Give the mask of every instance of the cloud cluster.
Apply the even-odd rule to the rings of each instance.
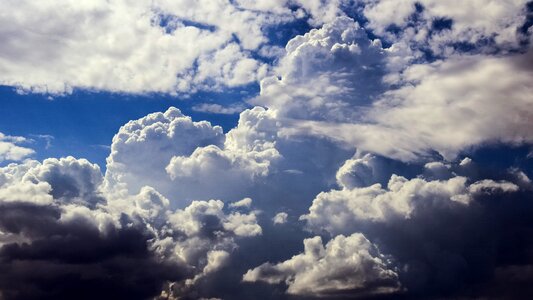
[[[9,1],[5,3],[0,25],[0,38],[5,41],[0,48],[0,84],[18,87],[21,91],[58,94],[70,93],[74,88],[134,93],[159,92],[172,94],[193,92],[200,89],[209,90],[244,85],[262,79],[269,67],[253,53],[263,53],[262,47],[271,47],[268,32],[270,27],[308,18],[317,26],[342,13],[336,1],[328,4],[317,1],[276,1],[271,3],[246,1],[191,1],[187,0],[171,1],[75,1]]]
[[[364,15],[368,21],[368,27],[377,34],[395,42],[417,44],[417,50],[430,50],[434,55],[447,56],[461,50],[457,46],[461,44],[478,46],[480,51],[494,51],[494,49],[502,48],[508,50],[518,47],[523,37],[518,29],[526,22],[526,8],[527,0],[485,1],[474,0],[462,1],[445,1],[425,0],[419,1],[365,0]]]
[[[151,187],[144,187],[137,195],[129,196],[123,191],[118,190],[113,193],[105,193],[102,184],[104,179],[98,167],[86,161],[69,157],[60,159],[48,159],[42,162],[30,161],[17,165],[13,164],[0,169],[0,263],[4,271],[0,277],[0,288],[5,299],[61,299],[76,297],[84,299],[101,298],[144,299],[157,296],[166,289],[166,293],[186,293],[193,289],[195,282],[220,268],[236,247],[235,239],[260,235],[263,231],[257,223],[255,212],[227,211],[220,200],[196,201],[183,209],[174,210],[169,207],[169,201]]]
[[[272,121],[272,113],[258,107],[242,113],[239,125],[224,135],[220,126],[212,126],[207,122],[193,122],[190,117],[184,116],[177,108],[170,108],[164,113],[155,113],[129,123],[122,127],[114,137],[110,155],[107,161],[106,184],[111,187],[118,184],[122,185],[132,194],[136,194],[143,185],[150,185],[171,199],[173,203],[187,203],[196,199],[221,198],[227,200],[238,200],[247,196],[245,187],[253,185],[259,179],[268,175],[271,162],[276,161],[280,156],[275,147],[275,121]],[[272,132],[264,132],[265,128]]]
[[[283,124],[282,131],[288,135],[318,135],[334,139],[347,146],[406,161],[429,155],[435,152],[451,160],[462,151],[481,144],[501,142],[515,144],[531,142],[532,137],[529,128],[532,111],[531,99],[533,74],[531,66],[531,50],[512,55],[458,54],[434,61],[417,61],[409,51],[404,52],[400,41],[385,49],[378,39],[369,39],[366,31],[352,19],[341,16],[332,22],[290,41],[287,46],[287,54],[277,66],[278,77],[271,77],[261,81],[261,94],[251,102],[276,111]]]
[[[511,272],[508,267],[516,264],[531,265],[531,252],[533,244],[527,237],[533,224],[525,219],[516,215],[516,209],[529,213],[533,210],[527,195],[530,188],[520,188],[511,172],[502,175],[506,180],[468,178],[464,176],[474,168],[466,163],[447,165],[448,174],[444,178],[431,180],[423,177],[443,176],[442,170],[434,165],[443,163],[434,163],[427,166],[427,173],[416,178],[410,179],[393,174],[386,188],[372,181],[368,175],[372,167],[352,169],[351,173],[345,174],[346,166],[341,167],[339,184],[341,188],[321,193],[315,198],[307,214],[300,216],[311,232],[333,237],[324,248],[319,237],[305,240],[304,252],[277,264],[265,263],[248,271],[242,279],[247,282],[261,282],[286,285],[288,294],[350,297],[355,296],[363,297],[378,293],[397,295],[405,294],[413,296],[449,296],[458,293],[467,293],[472,284],[478,285],[474,294],[485,294],[498,272],[505,270],[514,276],[522,271],[522,266]],[[512,288],[499,287],[500,296],[513,294]],[[509,287],[520,283],[520,279],[509,280]],[[361,184],[361,178],[367,178],[367,184]],[[354,181],[346,179],[351,176]]]
[[[533,254],[530,156],[525,146],[532,144],[532,67],[530,46],[522,43],[516,30],[524,24],[524,1],[491,2],[486,7],[473,0],[468,5],[481,6],[477,18],[467,18],[463,11],[437,1],[363,1],[359,10],[368,20],[359,24],[344,11],[350,1],[235,1],[80,2],[77,6],[65,0],[60,14],[56,4],[16,2],[0,31],[7,42],[0,47],[1,83],[35,91],[62,92],[77,87],[133,92],[177,92],[246,84],[264,77],[268,68],[275,75],[262,80],[260,94],[249,102],[257,106],[240,112],[238,126],[227,131],[206,121],[194,121],[174,107],[126,123],[114,136],[104,176],[97,165],[72,157],[17,163],[0,168],[0,270],[0,299],[109,298],[180,298],[277,299],[318,296],[328,298],[488,296],[498,298],[531,296],[531,290],[515,288],[530,280]],[[268,52],[269,26],[304,18],[318,28],[290,40],[275,66],[264,66],[256,53]],[[19,145],[25,139],[0,135],[0,160],[22,160],[33,152]],[[457,161],[463,152],[489,145],[503,147],[508,153],[476,161],[476,155]],[[243,109],[210,102],[194,109],[214,113],[233,113]],[[476,44],[491,38],[491,47],[480,46],[474,51],[463,51],[456,43]],[[40,28],[40,17],[53,19]],[[38,41],[42,52],[33,51]]]

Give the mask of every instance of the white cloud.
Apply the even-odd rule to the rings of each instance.
[[[243,208],[250,208],[250,207],[252,203],[252,199],[250,198],[244,198],[244,199],[234,202],[230,204],[230,207]]]
[[[283,282],[288,285],[287,293],[296,295],[323,296],[341,294],[345,292],[361,296],[367,296],[379,294],[396,292],[400,290],[397,273],[393,270],[388,268],[386,258],[380,254],[376,247],[361,234],[357,233],[347,237],[340,235],[328,242],[324,247],[320,237],[309,238],[304,240],[304,252],[295,256],[288,260],[277,264],[266,263],[254,269],[248,271],[243,277],[243,281],[248,282],[262,281],[272,284]]]
[[[265,106],[278,111],[280,118],[286,117],[301,120],[328,120],[345,121],[352,120],[362,114],[354,108],[363,109],[380,90],[380,81],[382,72],[384,52],[379,41],[370,41],[364,29],[351,19],[346,17],[336,19],[317,30],[312,30],[303,36],[299,36],[289,41],[286,47],[286,56],[281,59],[276,69],[278,77],[271,77],[261,81],[261,94],[251,103]]]
[[[219,104],[213,103],[201,103],[203,104],[196,105],[192,107],[193,110],[199,112],[209,113],[214,114],[229,114],[227,115],[239,113],[245,110],[245,106],[237,104],[238,105],[223,106]]]
[[[215,191],[223,195],[233,194],[235,188],[242,188],[254,182],[257,178],[264,177],[268,175],[271,162],[279,156],[278,152],[273,148],[259,152],[235,152],[222,150],[216,146],[212,145],[201,148],[197,148],[190,156],[176,156],[171,159],[169,164],[166,169],[171,179],[175,182],[180,182],[180,184],[189,184],[193,186],[198,186],[202,185],[207,191]]]
[[[412,53],[402,51],[400,43],[384,50],[378,40],[371,41],[364,30],[350,19],[343,17],[336,20],[320,29],[295,38],[288,43],[286,56],[280,62],[276,69],[280,78],[272,77],[261,81],[261,94],[251,103],[265,106],[275,111],[282,124],[280,129],[283,135],[293,136],[306,135],[316,135],[336,140],[345,146],[373,152],[385,156],[406,161],[432,155],[436,151],[447,159],[454,159],[458,153],[481,144],[502,142],[512,144],[528,143],[532,141],[530,126],[532,86],[528,83],[533,80],[530,61],[533,51],[499,56],[458,54],[430,63],[413,63]]]
[[[426,46],[439,55],[448,55],[454,52],[452,43],[468,43],[475,44],[486,39],[493,39],[497,46],[511,49],[518,46],[521,38],[517,29],[524,24],[526,17],[526,6],[527,0],[469,0],[465,1],[457,0],[448,1],[428,0],[417,1],[413,0],[365,0],[364,16],[369,20],[369,28],[379,35],[386,36],[394,41],[401,40],[403,44],[416,43]],[[452,21],[451,28],[431,34],[433,22],[440,19],[447,19]],[[398,35],[387,34],[387,30],[392,24],[402,29]],[[421,5],[423,9],[418,15],[417,22],[413,22],[410,18],[416,11],[415,4]]]
[[[33,154],[34,150],[29,148],[18,145],[18,144],[23,143],[29,141],[22,137],[13,136],[9,136],[4,134],[0,132],[0,163],[6,160],[15,161],[19,161]]]
[[[170,108],[164,113],[156,113],[150,114],[138,120],[132,121],[121,127],[119,131],[115,136],[111,147],[111,153],[107,160],[106,180],[111,187],[116,183],[126,184],[130,194],[136,194],[143,186],[148,185],[165,194],[173,187],[165,169],[174,155],[191,155],[199,147],[210,145],[222,145],[225,139],[221,127],[212,125],[207,121],[193,122],[190,117],[183,115],[177,108]]]
[[[510,182],[496,182],[492,180],[484,180],[469,184],[466,177],[458,176],[445,180],[426,180],[422,178],[409,179],[393,174],[385,190],[379,183],[368,187],[354,187],[320,193],[313,202],[307,215],[302,216],[301,219],[306,220],[309,226],[318,232],[325,230],[333,234],[352,232],[368,223],[385,222],[394,222],[398,220],[410,219],[429,210],[437,211],[444,208],[469,205],[473,198],[480,193],[517,192],[519,187]]]
[[[166,112],[152,114],[123,126],[113,140],[111,155],[107,159],[106,184],[111,187],[117,184],[124,184],[131,195],[135,194],[145,185],[152,186],[172,201],[174,207],[182,207],[193,200],[219,198],[231,201],[249,196],[246,189],[262,178],[268,175],[271,163],[279,159],[280,155],[275,147],[275,121],[271,121],[271,113],[259,108],[243,112],[238,126],[224,135],[220,126],[212,126],[207,122],[194,122],[175,108],[171,108]]]
[[[304,6],[317,26],[341,13],[334,3],[326,5],[305,2],[269,1],[254,2],[246,1],[203,0],[199,1],[181,0],[133,1],[80,1],[64,0],[58,1],[9,1],[5,3],[0,24],[0,39],[4,41],[0,47],[0,84],[14,86],[24,91],[56,94],[69,93],[75,88],[103,90],[115,92],[140,93],[154,92],[169,93],[190,93],[202,88],[210,90],[242,85],[257,81],[268,69],[267,65],[254,58],[250,51],[257,51],[264,45],[269,44],[268,31],[269,26],[284,24],[307,15],[293,13],[289,7],[295,4]]]
[[[312,14],[311,24],[332,21],[321,28],[290,40],[285,55],[275,68],[276,76],[261,81],[261,94],[250,102],[264,106],[241,111],[238,126],[224,134],[222,128],[203,121],[197,123],[174,108],[129,122],[114,137],[104,179],[98,167],[82,159],[66,158],[29,161],[0,168],[0,206],[14,208],[31,207],[33,217],[43,216],[56,227],[74,236],[86,230],[104,238],[137,229],[146,253],[179,269],[182,274],[164,277],[170,293],[187,295],[229,263],[241,239],[267,234],[269,238],[252,240],[245,249],[302,236],[299,225],[272,226],[292,222],[285,211],[300,215],[312,232],[333,237],[325,246],[319,237],[304,240],[304,252],[277,264],[267,263],[246,272],[243,281],[287,284],[289,294],[329,296],[355,293],[362,296],[401,291],[401,278],[411,287],[412,277],[435,279],[436,285],[456,276],[471,260],[462,250],[477,244],[482,250],[495,239],[482,235],[487,220],[501,221],[491,211],[506,201],[492,201],[493,197],[517,193],[531,186],[526,173],[511,169],[505,178],[480,179],[468,176],[475,166],[469,158],[456,165],[446,161],[427,163],[417,179],[391,175],[390,161],[376,154],[406,161],[432,156],[435,151],[452,161],[460,151],[489,143],[521,144],[533,141],[531,126],[531,52],[493,56],[450,53],[447,57],[428,64],[420,60],[399,40],[386,50],[379,40],[369,40],[366,30],[339,11],[338,1],[156,1],[151,4],[132,4],[131,13],[100,9],[101,3],[83,3],[78,7],[66,5],[82,21],[88,12],[107,33],[99,38],[106,41],[104,50],[93,48],[92,20],[75,23],[74,28],[59,26],[71,16],[47,9],[35,19],[47,14],[58,17],[43,32],[57,32],[57,45],[29,30],[25,33],[34,40],[18,37],[22,49],[13,60],[0,62],[11,77],[19,67],[29,70],[28,56],[33,63],[44,60],[28,47],[36,39],[43,42],[43,50],[54,54],[23,81],[7,81],[30,88],[64,91],[67,76],[67,89],[77,86],[134,92],[147,91],[168,92],[244,84],[265,76],[266,68],[252,58],[252,52],[265,46],[264,26],[294,18],[306,11]],[[30,225],[19,232],[0,222],[0,243],[7,244],[48,240],[31,219],[13,213],[16,226]],[[242,108],[206,104],[195,106],[196,111],[230,113]],[[15,147],[25,139],[0,135],[0,159],[3,143]],[[74,54],[87,60],[84,65],[58,57]],[[475,36],[499,29],[461,21],[480,29]],[[176,62],[164,49],[184,52]],[[427,14],[444,15],[427,1]],[[166,30],[152,25],[168,17]],[[34,22],[22,14],[15,25]],[[31,12],[38,4],[17,3]],[[244,253],[243,257],[259,259],[262,253]],[[175,44],[180,41],[196,44],[194,49]],[[301,3],[295,12],[287,9],[288,4]],[[0,51],[11,51],[12,44],[0,46]],[[114,48],[113,39],[128,45]],[[495,12],[496,18],[514,14]],[[282,227],[299,231],[277,232]],[[3,27],[0,36],[14,28]],[[520,183],[506,181],[510,175]],[[269,222],[264,230],[259,222]],[[387,187],[380,184],[390,177]],[[124,21],[118,27],[115,18]]]
[[[84,159],[75,159],[73,156],[60,159],[50,158],[45,160],[39,165],[28,170],[24,177],[24,181],[27,181],[39,183],[46,182],[51,185],[51,189],[50,194],[58,201],[69,203],[73,202],[87,206],[94,206],[103,200],[100,194],[99,188],[103,181],[103,178],[99,166]]]
[[[533,53],[531,51],[525,54],[508,57],[461,56],[427,65],[414,65],[406,69],[403,74],[403,87],[384,94],[369,114],[369,118],[382,126],[376,126],[374,134],[382,133],[393,140],[395,135],[417,141],[421,145],[412,144],[406,150],[414,152],[424,152],[430,149],[436,150],[446,158],[453,158],[461,150],[484,143],[499,142],[518,144],[533,141],[533,136],[530,130],[533,100],[529,96],[533,91],[533,87],[529,84],[533,79],[533,73],[529,62]],[[398,144],[402,147],[408,142],[399,140]],[[371,125],[369,132],[374,131]]]
[[[336,175],[337,183],[341,186],[348,189],[352,189],[356,187],[362,187],[369,186],[380,181],[381,173],[383,173],[384,166],[379,161],[376,157],[370,154],[366,154],[361,157],[348,160],[339,169]]]
[[[279,212],[272,218],[273,224],[277,225],[281,224],[285,224],[287,222],[288,214],[285,212]]]
[[[447,165],[440,163],[426,163],[424,174],[412,179],[392,175],[386,189],[379,184],[363,187],[353,186],[321,193],[315,198],[307,214],[300,218],[305,221],[312,232],[334,236],[361,233],[391,259],[391,264],[398,272],[398,279],[409,295],[420,292],[427,293],[425,289],[430,288],[430,293],[439,293],[457,285],[464,286],[464,279],[472,277],[482,281],[478,274],[493,274],[494,254],[479,256],[481,252],[497,251],[501,255],[521,256],[517,253],[507,255],[505,251],[494,250],[495,243],[503,247],[513,243],[514,237],[507,236],[508,228],[521,227],[523,220],[515,219],[517,209],[529,211],[530,203],[527,195],[528,187],[516,172],[501,170],[507,180],[477,179],[483,171],[471,162],[468,168],[459,162]],[[492,169],[487,175],[497,178],[502,175],[494,174]],[[473,179],[463,175],[466,174],[475,174]],[[265,278],[271,273],[265,268]]]

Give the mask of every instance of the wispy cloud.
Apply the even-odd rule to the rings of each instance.
[[[213,103],[203,103],[193,106],[192,108],[194,111],[207,113],[214,114],[235,114],[239,113],[243,111],[248,107],[243,104],[236,104],[228,106],[224,106],[219,104]]]

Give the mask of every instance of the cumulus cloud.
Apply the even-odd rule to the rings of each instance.
[[[387,259],[379,253],[376,247],[361,234],[356,234],[347,237],[340,235],[331,240],[324,246],[320,237],[311,238],[304,240],[304,252],[295,256],[288,260],[274,265],[267,263],[248,271],[243,277],[243,281],[248,282],[263,281],[271,284],[283,282],[288,285],[288,294],[315,296],[333,296],[345,293],[357,293],[361,296],[395,292],[400,289],[396,272],[387,267]]]
[[[225,139],[221,127],[212,125],[207,121],[193,122],[191,118],[182,114],[180,110],[170,107],[166,112],[150,114],[138,120],[131,121],[122,127],[112,140],[111,153],[107,160],[107,167],[106,178],[110,185],[116,182],[126,184],[131,194],[135,194],[145,185],[151,186],[164,193],[172,187],[164,185],[170,180],[165,180],[168,176],[164,169],[169,163],[172,157],[176,155],[190,155],[199,147],[210,145],[221,146]]]
[[[230,204],[230,207],[250,208],[250,207],[252,203],[252,199],[250,198],[245,198],[243,199]]]
[[[221,200],[197,201],[183,209],[174,210],[169,207],[169,201],[151,187],[144,187],[138,194],[131,196],[120,190],[107,194],[102,186],[104,179],[97,165],[70,157],[59,159],[47,159],[41,163],[32,161],[0,168],[0,263],[5,271],[0,278],[0,289],[5,299],[30,299],[80,297],[84,299],[99,298],[119,298],[144,299],[157,296],[163,291],[184,295],[193,288],[196,281],[218,270],[236,247],[236,238],[257,236],[262,233],[254,212],[246,213],[225,210]]]
[[[285,212],[280,212],[276,214],[272,220],[275,225],[284,224],[287,222],[288,214]]]
[[[285,55],[277,67],[278,77],[271,77],[261,81],[261,95],[251,102],[277,110],[281,117],[309,120],[333,120],[344,121],[354,119],[358,113],[354,107],[364,108],[380,90],[379,82],[381,77],[384,52],[378,40],[373,41],[368,38],[364,29],[351,19],[346,17],[340,17],[318,29],[312,30],[304,35],[296,37],[287,43]]]
[[[531,116],[531,90],[532,70],[530,62],[532,52],[495,56],[480,54],[459,54],[429,63],[423,60],[419,63],[408,53],[402,52],[400,43],[384,49],[378,39],[370,40],[365,30],[348,17],[339,17],[333,22],[290,41],[287,46],[287,54],[280,62],[276,69],[280,77],[265,78],[261,83],[261,94],[252,103],[266,106],[276,111],[283,124],[281,131],[287,135],[311,134],[331,138],[347,146],[406,161],[432,155],[435,151],[447,159],[453,159],[458,153],[481,144],[502,142],[512,144],[530,143],[532,139],[529,128]]]
[[[50,1],[11,1],[6,3],[1,25],[0,37],[5,41],[0,48],[0,67],[2,74],[0,81],[3,85],[15,86],[23,91],[58,94],[69,93],[75,88],[134,93],[158,92],[165,93],[188,93],[203,89],[209,90],[242,85],[254,82],[264,76],[268,66],[252,54],[265,44],[269,44],[268,28],[308,17],[316,27],[343,13],[334,2],[326,4],[316,1],[276,1],[272,3],[244,1],[137,1],[133,3],[126,1],[66,1],[58,2]],[[293,11],[294,6],[302,8]]]
[[[357,155],[353,158],[346,161],[337,172],[336,177],[338,184],[343,187],[349,189],[356,187],[365,187],[382,181],[383,178],[387,172],[385,164],[380,159],[373,155],[369,154],[362,155]]]
[[[9,136],[4,134],[0,132],[0,163],[6,160],[11,161],[19,161],[29,156],[34,153],[34,150],[20,145],[20,144],[29,141],[22,137],[13,136]]]
[[[446,179],[427,180],[422,176],[410,180],[393,174],[385,190],[380,184],[364,187],[348,187],[319,194],[313,202],[307,214],[301,217],[313,232],[328,234],[332,236],[361,233],[379,248],[381,252],[390,258],[391,267],[398,268],[398,280],[410,295],[451,295],[471,284],[478,284],[485,288],[498,267],[503,268],[516,261],[529,262],[528,252],[532,249],[533,244],[522,240],[525,236],[520,233],[520,237],[514,236],[523,226],[530,227],[531,223],[521,219],[514,220],[516,207],[527,212],[532,209],[527,196],[527,192],[511,181],[486,179],[474,181],[453,172],[465,172],[460,164],[447,167],[453,171]],[[508,248],[519,243],[521,250]],[[506,180],[515,180],[507,172]]]
[[[513,146],[531,143],[531,51],[523,48],[515,29],[524,22],[521,0],[482,6],[477,19],[468,19],[463,12],[433,1],[366,1],[359,4],[369,23],[359,25],[342,10],[351,1],[236,1],[166,1],[63,4],[64,15],[55,9],[58,4],[13,2],[0,32],[7,42],[0,48],[1,83],[39,92],[62,93],[77,87],[115,91],[171,93],[243,85],[273,74],[261,81],[261,94],[248,102],[258,107],[223,106],[212,101],[192,106],[197,112],[240,113],[237,126],[226,131],[205,121],[194,121],[174,107],[126,123],[113,139],[104,177],[96,164],[71,157],[19,163],[0,168],[0,266],[8,272],[0,276],[1,297],[8,299],[79,298],[80,292],[88,298],[200,298],[369,297],[404,294],[408,297],[450,297],[459,294],[484,295],[493,289],[503,296],[512,294],[496,282],[505,276],[510,286],[523,284],[532,264],[531,173],[523,156],[504,166],[503,158],[477,163],[474,156],[457,161],[458,153],[487,145]],[[320,27],[289,41],[284,52],[269,43],[268,27],[298,19]],[[22,160],[33,152],[21,146],[25,139],[0,135],[0,160]],[[494,42],[471,52],[454,48],[453,43],[477,43],[488,37]],[[261,63],[263,57],[281,55],[272,68]],[[509,155],[522,155],[513,148]]]
[[[450,207],[468,205],[475,195],[484,191],[488,193],[495,192],[515,192],[519,189],[517,185],[509,182],[496,182],[492,180],[482,180],[468,185],[466,177],[457,176],[446,180],[425,181],[422,177],[409,180],[404,177],[392,175],[386,189],[382,188],[380,184],[360,188],[356,187],[322,193],[317,196],[309,210],[309,214],[302,217],[312,227],[324,229],[333,234],[349,232],[363,223],[370,222],[386,222],[399,219],[409,219],[418,214],[419,210],[438,209],[442,207]]]
[[[0,255],[3,272],[0,281],[2,296],[8,299],[27,299],[80,297],[88,299],[95,297],[146,297],[157,293],[165,279],[174,277],[178,280],[186,275],[185,268],[160,261],[146,249],[150,237],[140,225],[132,222],[127,227],[127,219],[120,220],[105,209],[88,204],[94,201],[94,195],[98,190],[87,191],[94,186],[94,171],[99,171],[96,166],[84,161],[78,161],[72,158],[58,160],[51,159],[41,163],[30,161],[20,165],[12,165],[1,169],[2,175],[10,179],[0,187],[0,212],[2,216],[0,222],[1,242]],[[34,189],[27,189],[22,193],[14,194],[9,191],[15,189],[23,190],[31,185]],[[101,175],[95,182],[103,180]]]

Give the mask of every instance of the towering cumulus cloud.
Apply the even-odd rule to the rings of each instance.
[[[532,28],[533,4],[518,0],[489,1],[377,0],[349,1],[280,0],[272,1],[156,1],[4,1],[11,9],[0,16],[0,84],[14,87],[20,93],[68,94],[81,90],[177,96],[190,96],[189,102],[127,122],[115,132],[105,167],[72,156],[42,159],[31,139],[0,134],[0,299],[513,299],[533,298],[533,197],[533,69]],[[238,103],[227,103],[216,95],[241,86],[241,96],[252,93],[247,87],[256,84],[260,91]],[[220,120],[240,111],[233,128]],[[226,114],[206,121],[196,120],[196,115]],[[199,104],[207,95],[215,98]]]

